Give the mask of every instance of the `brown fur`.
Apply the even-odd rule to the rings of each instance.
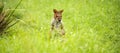
[[[60,28],[60,33],[61,35],[65,35],[65,31],[62,23],[62,14],[63,10],[57,11],[59,10],[53,9],[54,15],[54,17],[51,24],[51,32],[55,29],[59,30]]]

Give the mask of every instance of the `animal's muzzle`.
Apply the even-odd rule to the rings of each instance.
[[[62,20],[57,20],[60,22]]]

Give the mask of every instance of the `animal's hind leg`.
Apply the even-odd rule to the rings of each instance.
[[[65,31],[62,24],[61,25],[61,34],[64,35],[65,35]]]

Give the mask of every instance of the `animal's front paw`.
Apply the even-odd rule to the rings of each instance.
[[[65,31],[63,29],[62,31],[62,35],[65,35]]]
[[[65,35],[65,33],[62,33],[62,35]]]

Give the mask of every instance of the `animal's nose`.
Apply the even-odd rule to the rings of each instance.
[[[60,21],[62,20],[57,20]]]

